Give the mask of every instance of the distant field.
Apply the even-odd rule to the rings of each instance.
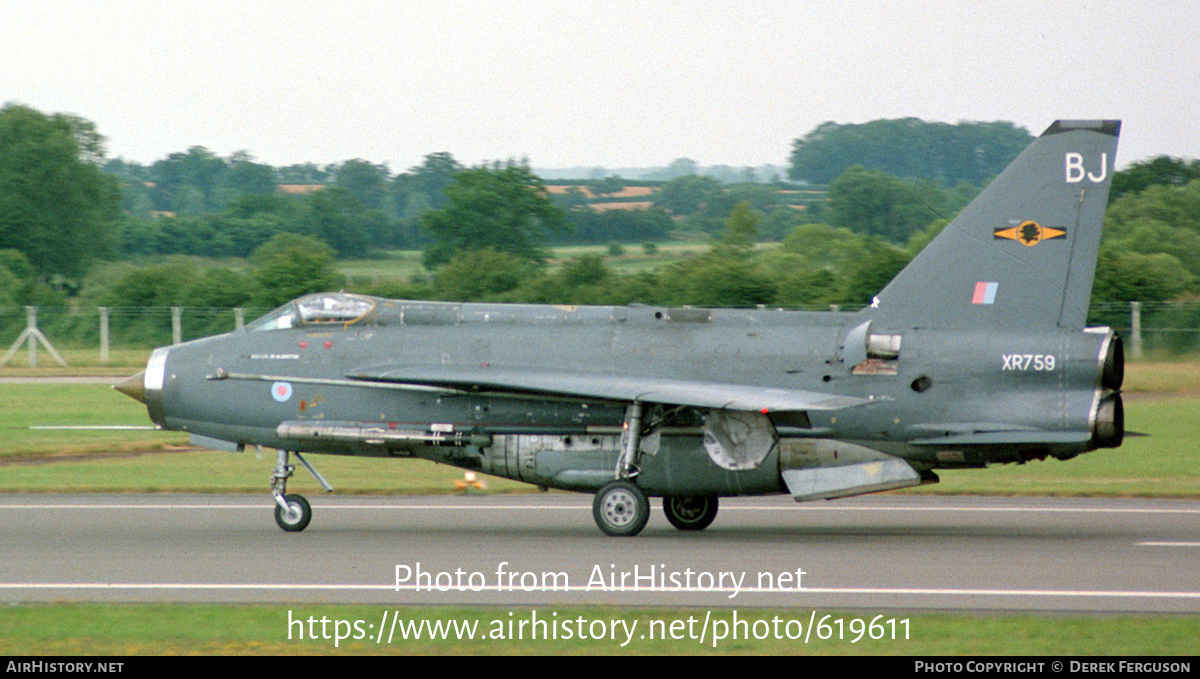
[[[348,259],[338,260],[335,265],[336,270],[354,282],[365,281],[408,281],[415,275],[428,273],[421,262],[422,252],[417,249],[407,251],[389,251],[380,257],[368,259]]]
[[[656,252],[647,254],[642,245],[634,243],[621,243],[623,254],[613,256],[608,254],[609,246],[605,244],[564,246],[550,248],[548,264],[552,271],[573,257],[598,254],[613,271],[623,274],[639,273],[656,269],[668,264],[705,252],[709,247],[708,242],[696,240],[656,243]],[[338,271],[356,283],[382,281],[409,281],[413,276],[430,274],[421,263],[421,250],[390,251],[377,258],[338,261],[335,265]],[[764,244],[759,247],[774,247],[774,244]]]
[[[552,249],[551,267],[557,267],[573,258],[588,255],[599,255],[613,272],[626,275],[651,271],[705,252],[710,248],[709,242],[701,241],[675,241],[655,244],[656,250],[652,253],[647,253],[641,244],[628,243],[619,245],[624,253],[617,255],[609,255],[607,245],[567,246]]]

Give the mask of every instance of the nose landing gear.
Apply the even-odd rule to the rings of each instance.
[[[277,525],[286,532],[302,532],[310,523],[312,516],[311,506],[305,498],[298,494],[287,494],[286,490],[287,480],[294,474],[295,466],[289,463],[289,452],[285,450],[278,450],[276,466],[271,478],[271,491],[276,504],[274,515]],[[297,452],[295,456],[314,477],[326,492],[332,492],[332,486]]]

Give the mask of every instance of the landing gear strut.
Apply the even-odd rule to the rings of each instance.
[[[295,466],[289,463],[289,451],[278,449],[276,466],[271,478],[271,491],[276,504],[274,515],[277,525],[286,532],[298,532],[304,530],[311,521],[312,511],[309,502],[300,494],[287,494],[286,490],[287,480],[294,474]],[[296,457],[327,492],[332,492],[332,488],[328,483],[297,451]]]
[[[634,401],[627,407],[622,436],[622,447],[614,472],[615,480],[603,486],[596,494],[593,504],[593,516],[599,528],[609,536],[632,536],[638,534],[645,526],[649,517],[649,503],[644,491],[636,485],[635,478],[640,473],[639,462],[639,445],[641,432],[642,404]]]

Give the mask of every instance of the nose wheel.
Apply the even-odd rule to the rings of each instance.
[[[276,524],[286,532],[302,532],[310,523],[312,516],[312,509],[307,499],[298,494],[287,494],[286,489],[287,481],[294,473],[295,467],[289,463],[289,452],[285,450],[278,450],[276,466],[271,478],[271,491],[276,505],[274,513]],[[324,478],[297,452],[296,457],[313,475],[326,492],[332,492],[332,488]]]
[[[312,512],[310,504],[303,496],[296,494],[290,494],[283,496],[283,505],[277,502],[274,513],[276,523],[283,530],[289,532],[296,532],[304,530],[312,519]]]

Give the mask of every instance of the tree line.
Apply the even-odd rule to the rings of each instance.
[[[339,288],[392,297],[523,302],[702,305],[707,306],[864,304],[1032,138],[1009,123],[938,125],[909,119],[854,126],[823,125],[794,143],[792,177],[809,183],[725,183],[693,173],[655,183],[648,209],[596,211],[580,189],[552,194],[524,160],[463,167],[448,153],[429,154],[422,164],[392,177],[386,167],[357,159],[322,168],[309,164],[277,169],[257,163],[246,152],[220,159],[199,146],[146,166],[104,159],[103,139],[88,120],[9,104],[0,110],[0,306],[76,302],[109,306],[269,307],[309,291]],[[1094,295],[1095,302],[1160,301],[1196,296],[1200,267],[1200,162],[1162,157],[1130,166],[1115,176]],[[652,243],[683,234],[708,240],[702,254],[649,272],[621,275],[601,255],[578,256],[554,268],[547,265],[547,247],[562,242]],[[334,266],[337,259],[397,248],[422,249],[426,272],[409,280],[343,281]],[[608,176],[586,184],[592,197],[618,194],[625,180]],[[913,144],[924,150],[925,163],[898,165],[900,156],[920,156]]]

